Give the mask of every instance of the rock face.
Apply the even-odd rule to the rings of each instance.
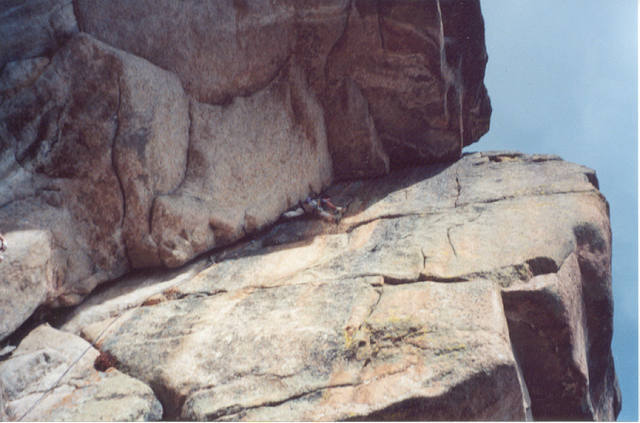
[[[0,6],[0,38],[4,41],[0,47],[0,69],[10,62],[50,55],[62,46],[73,34],[77,33],[78,29],[72,3],[64,0],[31,0],[27,1],[15,0],[6,0]]]
[[[9,246],[0,265],[0,419],[71,420],[385,420],[435,420],[615,419],[621,400],[612,358],[611,239],[607,202],[599,192],[594,171],[550,156],[499,152],[462,155],[462,149],[487,132],[491,107],[483,82],[486,59],[483,23],[478,0],[333,0],[320,2],[292,0],[87,1],[29,0],[0,3],[0,229]],[[308,215],[279,221],[282,212],[322,190],[347,211],[341,221],[330,223]],[[72,306],[29,333],[40,307]]]
[[[69,333],[59,331],[46,325],[42,325],[30,333],[13,353],[10,359],[0,364],[0,396],[6,401],[0,414],[11,420],[53,420],[58,421],[83,420],[87,421],[128,420],[159,420],[162,416],[162,407],[149,387],[141,382],[123,374],[111,366],[105,371],[96,371],[94,364],[101,354],[82,339]],[[37,409],[31,407],[39,400]],[[72,362],[81,357],[77,363]]]
[[[118,0],[109,4],[84,0],[78,0],[77,11],[81,29],[112,45],[145,58],[155,64],[178,75],[187,91],[201,102],[221,104],[238,95],[247,95],[268,84],[294,56],[306,71],[307,80],[324,104],[330,145],[337,177],[357,177],[386,174],[390,165],[432,162],[459,157],[463,146],[472,143],[488,130],[491,109],[483,80],[487,57],[484,44],[484,30],[479,2],[438,0],[426,2],[347,0],[316,2],[286,0],[273,3],[265,0],[250,1],[182,2],[141,0],[137,1]]]
[[[307,217],[282,222],[233,248],[220,250],[170,273],[142,271],[90,297],[63,320],[60,329],[81,335],[115,358],[119,370],[151,386],[164,407],[164,418],[205,420],[474,419],[584,419],[613,420],[619,411],[620,397],[610,349],[612,317],[608,205],[598,190],[594,171],[550,156],[498,152],[468,154],[456,163],[397,171],[385,178],[336,184],[328,190],[334,202],[349,207],[339,225]]]
[[[288,0],[152,2],[144,0],[110,2],[33,0],[0,4],[0,167],[0,231],[24,245],[0,265],[0,286],[12,292],[32,292],[22,297],[16,312],[0,307],[0,340],[12,332],[40,305],[75,305],[99,284],[138,268],[179,266],[211,248],[226,245],[275,221],[283,211],[338,179],[384,175],[393,167],[455,159],[466,146],[486,132],[491,110],[483,79],[486,56],[482,15],[477,1],[379,2],[338,0],[319,3]],[[32,265],[22,266],[21,250],[43,251]]]

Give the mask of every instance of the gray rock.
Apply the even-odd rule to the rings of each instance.
[[[58,421],[81,420],[90,421],[137,420],[159,420],[162,416],[162,407],[148,386],[112,368],[103,373],[94,369],[94,362],[101,354],[85,341],[71,334],[59,331],[43,324],[31,332],[20,344],[9,360],[0,363],[0,383],[6,403],[4,407],[7,417],[12,420],[39,420]]]
[[[7,99],[16,94],[21,89],[33,83],[44,70],[51,60],[45,57],[36,57],[34,58],[13,61],[6,64],[0,76],[0,99]]]
[[[518,153],[494,152],[468,154],[456,163],[394,172],[387,178],[336,184],[329,191],[335,204],[348,205],[347,214],[338,225],[305,217],[279,223],[261,236],[196,262],[178,279],[179,271],[134,295],[132,280],[113,287],[80,306],[62,327],[80,333],[114,355],[131,374],[154,387],[171,418],[251,420],[422,419],[615,419],[621,403],[610,348],[612,318],[608,205],[598,190],[593,170],[546,156],[525,156]]]
[[[67,0],[5,0],[0,5],[0,37],[3,41],[0,47],[0,70],[4,67],[6,63],[18,60],[27,59],[45,55],[51,55],[57,50],[74,34],[79,32],[74,14],[72,2]]]
[[[9,334],[22,324],[35,310],[38,305],[46,301],[48,297],[56,288],[57,279],[56,268],[60,265],[56,259],[52,238],[50,232],[32,230],[28,231],[11,232],[6,235],[7,241],[11,247],[4,253],[4,257],[0,264],[0,278],[4,281],[0,285],[0,333]]]

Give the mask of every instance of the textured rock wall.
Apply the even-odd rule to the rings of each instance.
[[[404,1],[335,0],[323,2],[285,0],[273,3],[265,0],[249,1],[181,2],[118,1],[107,3],[79,0],[76,5],[81,29],[112,45],[145,58],[151,62],[178,75],[187,91],[200,101],[219,104],[239,95],[248,95],[267,85],[291,57],[296,57],[305,69],[308,82],[325,105],[330,145],[337,177],[356,177],[385,174],[389,165],[431,162],[458,158],[463,146],[475,141],[488,130],[491,110],[483,79],[487,57],[484,42],[484,30],[479,2],[440,0],[420,2]]]
[[[114,2],[33,0],[0,4],[0,98],[0,232],[22,247],[10,250],[0,266],[0,291],[25,293],[15,305],[7,294],[0,310],[0,339],[15,330],[40,304],[67,305],[76,303],[101,282],[119,277],[131,269],[160,266],[175,267],[212,248],[226,245],[273,222],[283,211],[338,179],[386,174],[391,167],[458,158],[462,147],[478,139],[488,128],[490,105],[482,82],[486,60],[482,19],[477,2],[332,1],[323,3],[292,1],[118,1]],[[37,260],[30,251],[42,251]]]
[[[162,415],[162,407],[149,387],[111,367],[108,371],[96,371],[94,364],[101,354],[84,340],[74,335],[56,330],[46,325],[42,325],[30,333],[12,354],[12,359],[0,364],[0,387],[6,403],[2,409],[11,420],[17,420],[24,417],[28,420],[63,421],[110,421],[159,420]],[[41,397],[51,386],[55,386],[46,397]],[[43,398],[38,404],[37,409],[33,407],[38,398]],[[82,358],[74,363],[78,356]]]
[[[328,190],[335,202],[349,207],[339,225],[305,216],[280,223],[231,249],[220,250],[173,271],[145,271],[126,277],[93,295],[58,322],[59,329],[86,337],[100,350],[113,356],[116,369],[149,385],[162,404],[165,419],[276,420],[405,419],[434,420],[613,420],[621,407],[610,347],[612,314],[608,204],[598,191],[594,171],[550,156],[525,156],[515,153],[471,153],[455,163],[399,171],[380,179],[336,184]],[[15,368],[29,367],[12,355],[5,366]]]
[[[611,242],[608,207],[592,170],[549,156],[499,152],[461,155],[461,151],[488,130],[491,109],[483,80],[487,56],[478,0],[182,1],[115,0],[110,2],[32,0],[0,2],[0,230],[8,244],[0,269],[0,418],[57,420],[210,419],[241,420],[435,419],[439,420],[614,419],[621,405],[612,357]],[[281,213],[307,196],[327,189],[334,202],[347,209],[341,222],[328,223],[306,215],[290,221],[278,220]],[[41,305],[71,307],[46,325],[14,332]]]

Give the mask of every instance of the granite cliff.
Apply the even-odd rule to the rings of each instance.
[[[30,0],[0,4],[0,8],[0,141],[0,230],[9,245],[0,266],[0,418],[47,420],[141,420],[544,419],[615,419],[621,404],[612,357],[611,238],[608,209],[593,170],[546,155],[526,156],[516,152],[462,153],[488,130],[491,108],[483,80],[487,57],[479,2],[470,0],[387,1],[147,1]],[[287,220],[281,213],[320,193],[345,210],[328,222],[308,213]]]

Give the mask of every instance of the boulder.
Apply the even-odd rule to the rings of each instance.
[[[56,257],[56,252],[52,235],[49,231],[28,230],[12,232],[6,235],[7,242],[10,247],[5,254],[0,265],[3,282],[0,286],[0,334],[10,334],[32,315],[38,305],[47,301],[59,282],[60,257]]]
[[[305,216],[281,222],[252,239],[209,255],[170,275],[145,274],[123,280],[84,303],[66,318],[61,328],[82,335],[116,358],[120,370],[149,384],[157,394],[168,418],[250,420],[429,419],[585,419],[614,420],[620,408],[620,396],[610,351],[612,314],[608,204],[598,190],[594,171],[545,155],[528,156],[511,152],[470,153],[454,163],[396,171],[384,178],[335,184],[328,191],[334,203],[348,207],[345,217],[337,224]],[[136,283],[145,285],[136,293]]]
[[[117,0],[108,3],[78,0],[76,8],[80,29],[113,46],[144,58],[160,67],[178,75],[186,91],[200,102],[220,104],[239,96],[246,96],[267,86],[287,62],[295,43],[294,12],[294,1],[243,0],[189,1],[176,3],[170,0]]]
[[[484,28],[478,2],[437,1],[433,2],[373,2],[364,0],[351,2],[344,32],[332,49],[326,65],[329,125],[337,125],[329,133],[346,135],[330,137],[330,144],[336,153],[348,157],[344,167],[337,170],[339,176],[351,177],[366,174],[367,155],[361,154],[365,147],[369,150],[378,150],[381,142],[385,154],[376,153],[377,174],[384,173],[383,163],[387,156],[392,166],[399,167],[409,164],[420,164],[451,160],[460,157],[463,147],[475,141],[488,130],[491,107],[482,81],[487,57],[484,45]],[[344,99],[354,95],[353,85],[359,88],[368,108],[376,131],[364,131],[357,140],[350,136],[352,123],[336,117],[352,105]],[[367,120],[352,112],[348,117],[359,123],[355,127],[366,127]]]
[[[490,281],[476,281],[450,287],[429,282],[387,287],[381,277],[358,278],[260,287],[250,286],[216,294],[184,295],[180,301],[162,301],[127,313],[112,325],[100,347],[114,355],[131,374],[145,375],[145,380],[161,393],[169,417],[193,420],[229,419],[234,420],[333,420],[360,417],[404,419],[431,416],[438,418],[521,420],[525,417],[524,395],[519,384],[517,365],[511,351],[499,291]],[[474,404],[461,409],[458,402],[466,396],[475,397]],[[84,328],[90,339],[98,339],[97,326]],[[130,324],[135,320],[140,325],[135,330]],[[481,302],[483,307],[470,307]]]
[[[93,366],[101,361],[100,353],[84,340],[74,335],[43,325],[31,332],[20,344],[8,360],[0,363],[0,389],[5,403],[0,406],[9,420],[83,421],[103,421],[160,420],[162,416],[162,407],[149,387],[141,382],[122,373],[110,366],[99,371]]]
[[[310,191],[319,192],[331,182],[332,172],[321,108],[296,65],[292,62],[263,90],[248,97],[238,97],[226,106],[215,106],[192,101],[190,107],[190,128],[186,175],[180,186],[169,194],[157,196],[153,204],[150,223],[152,236],[158,246],[158,253],[165,266],[174,267],[215,246],[225,245],[257,230],[274,221],[283,211],[306,198]]]
[[[178,76],[187,92],[200,102],[219,105],[263,89],[276,77],[291,58],[300,63],[309,85],[322,101],[336,177],[340,179],[388,174],[389,166],[445,161],[459,157],[464,146],[476,141],[488,130],[491,109],[483,79],[487,56],[484,44],[484,26],[478,1],[444,1],[429,2],[338,0],[319,2],[282,0],[277,2],[259,1],[174,2],[124,1],[105,3],[78,0],[76,9],[81,29],[114,46],[142,57]]]

